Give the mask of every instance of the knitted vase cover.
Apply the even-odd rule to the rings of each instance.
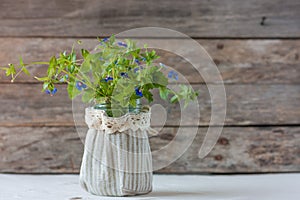
[[[141,112],[137,114],[129,113],[121,117],[116,118],[107,116],[104,110],[90,108],[86,108],[85,120],[89,128],[85,141],[85,148],[80,173],[80,184],[85,190],[95,195],[108,196],[128,196],[140,194],[145,194],[151,192],[152,188],[152,159],[148,136],[156,134],[156,131],[150,127],[150,117],[151,113],[149,107],[144,107]]]

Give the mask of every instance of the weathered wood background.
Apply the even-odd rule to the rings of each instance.
[[[248,173],[271,172],[291,172],[300,171],[300,24],[300,0],[248,0],[244,1],[234,0],[190,0],[182,1],[166,0],[162,1],[130,0],[121,1],[117,0],[52,0],[36,0],[20,1],[0,0],[0,65],[18,62],[19,55],[23,56],[26,62],[45,59],[59,51],[67,49],[78,37],[88,46],[92,45],[96,36],[105,36],[132,28],[147,26],[165,27],[180,31],[196,39],[209,53],[218,67],[224,81],[227,95],[227,115],[222,135],[212,152],[204,159],[198,159],[198,152],[209,123],[211,111],[210,98],[204,81],[191,67],[184,67],[189,63],[169,53],[164,53],[162,60],[180,71],[200,92],[199,98],[201,115],[200,119],[188,119],[183,123],[187,136],[194,127],[199,127],[199,133],[190,148],[175,163],[157,172],[164,173]],[[59,86],[59,92],[52,98],[39,93],[41,85],[31,78],[23,76],[12,84],[1,73],[0,81],[0,172],[31,173],[78,173],[83,149],[83,145],[74,128],[71,102],[68,98],[63,85]],[[151,148],[156,149],[165,145],[172,140],[179,124],[179,108],[173,105],[172,112],[167,121],[166,125],[158,136],[151,138]],[[45,71],[45,66],[29,69],[37,75]],[[165,36],[155,41],[171,39]],[[206,84],[220,84],[212,82]]]

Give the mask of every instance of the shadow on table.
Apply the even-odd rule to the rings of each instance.
[[[176,197],[186,197],[191,196],[196,197],[202,195],[206,194],[205,193],[197,192],[189,192],[173,191],[154,191],[147,195],[149,197],[173,197],[171,196]]]
[[[239,199],[243,197],[244,194],[243,191],[222,190],[221,190],[219,191],[203,191],[195,192],[171,191],[154,191],[143,197],[146,197],[141,199],[146,200],[159,199],[165,197],[167,197],[169,199],[168,197],[176,199],[180,198],[181,199],[190,199],[191,196],[194,199],[205,199],[210,198],[208,199],[215,198],[234,199],[239,198]],[[252,193],[252,192],[248,190],[248,192]]]

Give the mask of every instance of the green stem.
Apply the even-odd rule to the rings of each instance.
[[[24,68],[25,66],[36,65],[49,65],[49,62],[31,62],[33,63],[25,64],[24,63]]]
[[[83,73],[80,71],[80,67],[79,69],[75,64],[75,67],[77,70],[81,75],[76,74],[80,77],[80,78],[86,80],[90,86],[91,85],[93,84],[89,81],[89,77],[88,77]]]
[[[27,67],[31,65],[35,65],[48,64],[49,66],[49,62],[33,62],[31,63],[22,65],[24,66],[22,67]],[[19,72],[14,75],[12,73],[12,77],[11,81],[14,82],[15,79],[21,74],[22,70],[22,68],[18,71]]]
[[[75,79],[77,79],[73,74],[65,70],[62,70],[63,73],[64,71],[64,73],[69,75],[71,77]],[[89,82],[85,82],[85,83],[87,86],[95,91],[96,91],[96,87],[95,89]],[[83,78],[79,76],[80,79],[84,79]]]
[[[89,77],[88,77],[83,73],[80,71],[80,67],[79,69],[76,62],[79,61],[83,60],[84,59],[76,60],[76,61],[74,64],[73,62],[66,59],[62,59],[69,64],[75,65],[74,66],[77,70],[82,76],[80,76],[78,75],[80,79],[84,79],[89,82],[89,86],[90,85],[92,85],[89,81]]]
[[[12,74],[11,76],[12,78],[11,77],[11,82],[15,82],[13,81],[19,76],[22,71],[23,70],[19,70],[18,73],[14,74],[16,75]]]

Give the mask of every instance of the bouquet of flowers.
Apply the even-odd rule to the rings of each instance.
[[[21,73],[30,74],[27,67],[33,65],[48,65],[47,72],[43,77],[33,77],[43,83],[42,91],[50,95],[55,95],[58,91],[56,84],[67,83],[68,96],[72,99],[81,94],[82,101],[86,103],[91,102],[98,104],[106,104],[108,107],[121,108],[135,107],[137,103],[141,98],[145,98],[149,103],[153,101],[153,89],[158,89],[161,99],[175,103],[182,100],[185,106],[191,101],[195,100],[198,95],[192,88],[183,84],[179,85],[180,91],[169,90],[168,85],[174,80],[178,80],[178,74],[172,70],[165,75],[162,71],[166,66],[161,63],[155,63],[155,60],[159,58],[156,51],[148,49],[146,44],[143,48],[138,48],[134,41],[127,39],[123,41],[117,41],[114,35],[108,38],[99,39],[96,48],[91,52],[86,49],[81,49],[81,55],[75,53],[74,46],[70,52],[65,51],[56,56],[51,57],[50,62],[33,62],[26,65],[21,57],[19,65],[10,64],[6,67],[0,68],[6,72],[6,76],[11,76],[12,83]],[[113,114],[108,112],[108,116]],[[78,41],[79,45],[82,42]]]

